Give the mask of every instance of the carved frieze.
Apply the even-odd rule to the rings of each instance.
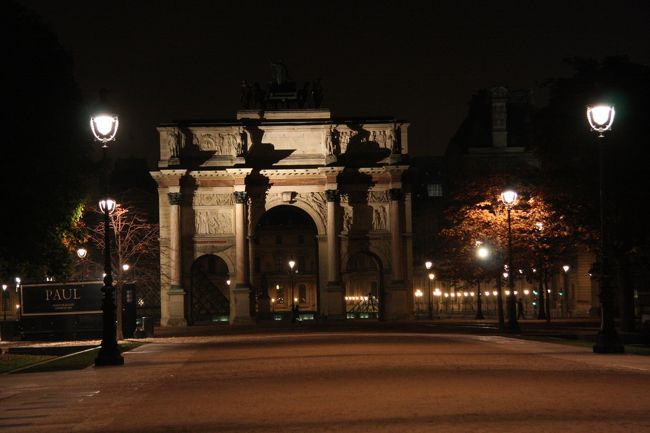
[[[229,211],[205,210],[197,210],[195,213],[195,233],[198,235],[212,235],[233,233],[233,222],[232,213]]]
[[[194,195],[193,200],[193,206],[225,206],[234,204],[234,197],[230,194],[221,194],[202,193]]]
[[[343,154],[346,152],[349,145],[351,139],[359,133],[354,130],[347,129],[343,129],[338,131],[338,137],[339,141],[340,153]]]
[[[210,151],[218,155],[242,156],[245,151],[245,144],[247,140],[247,136],[244,132],[243,128],[239,127],[237,131],[231,132],[198,132],[192,135],[193,144],[203,151]]]

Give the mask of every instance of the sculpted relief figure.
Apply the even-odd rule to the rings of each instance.
[[[195,219],[195,232],[198,234],[208,234],[208,215],[207,211],[197,211]]]
[[[352,212],[353,212],[352,208],[348,206],[347,206],[343,208],[344,212],[343,213],[343,231],[350,231],[352,226],[353,216]]]
[[[372,228],[375,230],[387,230],[387,210],[385,206],[377,206],[373,207],[372,224]]]
[[[386,136],[386,148],[387,148],[392,152],[390,153],[395,153],[396,149],[396,137],[395,128],[392,128],[385,132]]]
[[[182,139],[182,134],[176,129],[171,130],[167,132],[167,142],[170,158],[178,158],[180,153],[180,147]]]
[[[339,132],[340,153],[342,154],[346,152],[351,139],[352,138],[357,134],[357,131],[351,130],[343,130]]]
[[[244,131],[243,127],[239,127],[237,132],[235,135],[235,156],[243,156],[244,154],[245,145],[246,141],[246,135]]]
[[[195,230],[197,234],[210,235],[217,234],[232,233],[232,221],[229,214],[215,211],[197,211],[195,219]]]
[[[324,131],[324,137],[323,141],[324,141],[325,154],[328,155],[333,155],[335,151],[334,146],[333,137],[334,131],[334,127],[330,126],[328,130]]]

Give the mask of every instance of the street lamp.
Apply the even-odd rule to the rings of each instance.
[[[605,236],[605,220],[604,211],[605,207],[604,194],[604,140],[601,140],[599,148],[599,189],[600,211],[600,261],[599,284],[599,296],[601,311],[601,325],[592,351],[599,353],[624,353],[624,348],[615,327],[614,316],[613,294],[607,274],[607,256]],[[587,107],[587,118],[592,130],[598,133],[598,138],[605,138],[603,133],[611,129],[614,119],[615,111],[613,106],[603,105],[598,105],[593,107]]]
[[[291,316],[292,318],[290,322],[295,323],[297,319],[296,314],[295,306],[294,289],[294,283],[293,278],[294,268],[296,263],[293,259],[288,262],[290,270],[291,300],[291,308],[292,312]]]
[[[76,254],[82,263],[82,275],[81,279],[82,283],[85,279],[86,269],[86,263],[85,258],[87,257],[87,253],[88,253],[87,249],[81,247],[76,250]]]
[[[418,316],[421,312],[421,300],[423,296],[423,292],[419,289],[417,289],[414,294],[416,298],[416,313]]]
[[[105,112],[94,116],[90,119],[91,130],[96,140],[101,142],[104,168],[105,199],[100,201],[99,205],[104,217],[104,286],[102,290],[104,294],[102,304],[103,330],[100,350],[95,361],[95,366],[124,365],[124,360],[119,351],[116,336],[116,309],[114,299],[114,290],[111,266],[110,221],[109,214],[115,210],[116,202],[108,198],[108,167],[107,158],[108,142],[115,139],[119,123],[117,116]]]
[[[512,241],[511,218],[511,209],[516,203],[518,195],[514,190],[506,190],[501,195],[501,199],[506,207],[507,213],[508,235],[508,270],[510,273],[513,268],[512,254]],[[514,277],[512,274],[508,279],[508,284],[510,291],[507,299],[508,307],[508,314],[509,318],[508,323],[508,332],[515,333],[520,331],[517,320],[516,303],[516,298],[514,292]]]
[[[431,282],[432,278],[429,278],[428,287],[428,307],[429,319],[433,319],[433,307],[431,291]],[[425,263],[425,267],[428,273],[432,267],[432,262],[430,261],[426,261]],[[433,274],[428,274],[431,275]]]
[[[564,286],[562,298],[562,311],[563,317],[568,317],[569,303],[569,294],[568,273],[571,267],[568,265],[564,265],[562,268],[564,272],[563,277],[563,286]]]

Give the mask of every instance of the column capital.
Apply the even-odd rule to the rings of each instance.
[[[340,195],[339,191],[335,189],[329,189],[324,191],[326,196],[327,202],[338,202]]]
[[[179,192],[170,192],[166,195],[168,196],[169,204],[172,205],[180,205],[182,200],[182,194]]]
[[[238,204],[245,204],[248,196],[246,191],[237,191],[233,193],[235,201]]]
[[[396,188],[392,188],[390,189],[389,190],[389,195],[391,200],[394,201],[398,201],[402,199],[403,197],[403,193],[402,189]]]

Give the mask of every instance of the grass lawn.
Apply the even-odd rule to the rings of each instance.
[[[94,349],[88,350],[82,352],[56,358],[52,356],[13,355],[8,354],[3,356],[3,361],[0,365],[0,370],[5,366],[4,357],[15,358],[32,358],[30,359],[24,359],[21,364],[15,364],[12,368],[10,360],[6,362],[6,368],[0,372],[8,372],[33,364],[52,359],[52,361],[46,362],[16,371],[14,373],[25,373],[57,371],[83,369],[93,365],[99,351],[99,347]],[[140,346],[145,343],[133,342],[126,342],[119,345],[120,352],[125,352]]]
[[[13,370],[44,361],[55,358],[54,356],[38,355],[33,355],[11,354],[4,353],[0,355],[0,374],[8,372]]]

